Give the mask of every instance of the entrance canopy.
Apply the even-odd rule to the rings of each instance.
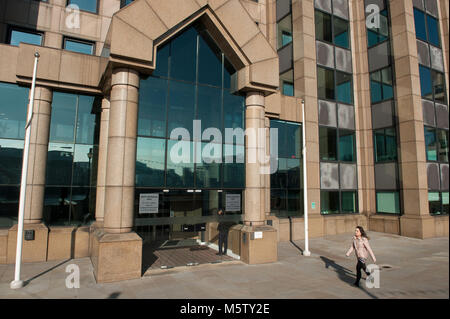
[[[250,90],[263,92],[267,95],[275,92],[279,84],[278,71],[278,57],[276,52],[259,29],[239,0],[137,0],[114,14],[106,39],[104,52],[109,52],[109,67],[116,66],[132,67],[144,74],[151,74],[157,65],[156,54],[157,48],[195,21],[200,21],[206,28],[216,43],[236,69],[235,90],[246,91]]]

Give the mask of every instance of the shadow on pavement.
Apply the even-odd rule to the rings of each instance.
[[[352,287],[356,289],[353,285],[356,279],[356,275],[354,275],[352,271],[336,263],[332,260],[326,257],[320,255],[320,259],[325,263],[325,268],[329,269],[329,267],[333,268],[338,275],[339,279],[348,284]],[[370,293],[362,287],[364,286],[364,281],[363,280],[360,284],[360,289],[363,291],[372,298],[374,299],[378,299],[378,297]]]
[[[52,267],[47,270],[42,272],[27,280],[24,280],[24,286],[28,285],[30,282],[43,275],[55,269],[71,260],[72,259],[68,259]]]
[[[292,220],[291,216],[288,217],[289,221],[290,229],[289,235],[290,233],[290,241],[292,245],[296,248],[303,254],[303,250],[296,244],[294,242],[292,238],[293,231],[292,226]]]

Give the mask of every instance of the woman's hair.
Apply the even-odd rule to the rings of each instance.
[[[361,233],[361,237],[364,237],[368,239],[368,240],[371,238],[369,238],[364,230],[365,229],[361,226],[358,226],[355,228],[359,229],[360,233]]]

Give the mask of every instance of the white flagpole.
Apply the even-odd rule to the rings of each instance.
[[[25,199],[27,179],[28,164],[30,140],[31,127],[30,126],[32,118],[34,103],[34,96],[36,77],[38,60],[40,55],[37,51],[34,55],[35,57],[33,75],[28,110],[27,122],[25,129],[26,131],[24,143],[24,151],[22,169],[21,184],[19,206],[17,241],[16,254],[15,275],[14,280],[10,284],[10,289],[17,289],[23,287],[23,282],[20,278],[22,256],[23,236],[24,213],[25,205]]]
[[[306,133],[305,106],[305,102],[306,101],[302,100],[302,117],[303,121],[302,126],[302,134],[303,152],[302,151],[303,158],[303,174],[304,206],[304,225],[305,245],[305,249],[303,252],[303,256],[310,256],[309,246],[308,223],[308,208],[307,187],[307,183],[306,150]]]

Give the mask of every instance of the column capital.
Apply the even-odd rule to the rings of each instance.
[[[115,86],[116,85],[126,85],[133,86],[137,88],[139,88],[139,72],[133,69],[129,68],[118,67],[118,68],[113,69],[111,77],[111,87]]]

